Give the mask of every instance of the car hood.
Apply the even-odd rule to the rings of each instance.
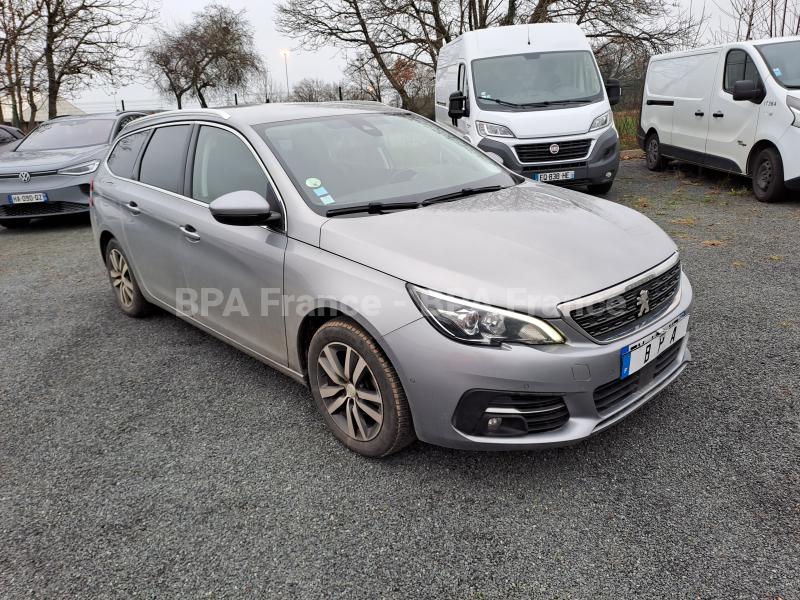
[[[107,150],[108,145],[96,145],[79,148],[72,148],[53,150],[30,150],[11,151],[0,154],[0,173],[16,173],[22,170],[33,172],[59,169],[84,161],[102,158]]]
[[[609,107],[605,100],[591,104],[541,110],[523,111],[507,111],[503,110],[483,111],[476,119],[506,126],[523,142],[528,138],[557,137],[572,135],[588,134],[589,130],[594,119],[608,111]]]
[[[490,304],[546,317],[558,317],[557,304],[596,292],[633,277],[657,265],[676,252],[676,245],[658,226],[642,214],[620,205],[573,191],[536,183],[526,183],[515,187],[427,207],[380,215],[331,218],[323,224],[320,237],[321,248],[417,285]]]

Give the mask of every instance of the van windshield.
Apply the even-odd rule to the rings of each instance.
[[[797,59],[800,54],[800,41],[790,41],[759,45],[757,47],[766,62],[770,72],[779,84],[786,88],[795,89],[800,88],[800,60]]]
[[[532,53],[477,59],[472,64],[474,90],[477,103],[484,110],[536,110],[586,104],[604,99],[603,90],[597,69],[591,53],[587,51],[565,51],[559,52]]]

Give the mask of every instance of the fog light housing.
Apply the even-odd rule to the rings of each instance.
[[[525,435],[528,431],[526,423],[523,416],[515,415],[493,416],[487,413],[484,418],[483,434],[491,436],[512,436]]]
[[[499,430],[502,423],[502,417],[492,417],[488,419],[486,426],[487,432],[491,433],[495,433]]]
[[[611,171],[609,171],[605,173],[605,177],[607,178],[611,178],[613,176],[613,172]]]

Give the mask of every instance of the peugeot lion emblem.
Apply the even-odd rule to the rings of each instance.
[[[19,179],[22,183],[26,183],[30,182],[31,178],[31,177],[30,173],[26,171],[23,171],[19,173]]]
[[[549,148],[550,153],[554,155],[559,153],[560,149],[559,145],[557,144],[552,144]]]
[[[637,305],[639,308],[638,317],[641,317],[646,314],[650,312],[649,301],[649,291],[645,289],[640,291],[637,300]]]

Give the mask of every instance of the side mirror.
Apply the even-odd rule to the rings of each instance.
[[[733,101],[750,101],[758,103],[763,99],[763,91],[758,87],[754,81],[750,80],[742,80],[734,82],[733,93]]]
[[[449,119],[458,120],[466,115],[466,103],[467,99],[463,92],[458,91],[453,93],[449,96],[448,115]]]
[[[210,203],[209,208],[212,215],[218,222],[229,225],[247,226],[252,225],[261,225],[281,219],[279,212],[273,211],[268,201],[256,192],[248,190],[241,190],[228,193],[219,197]]]
[[[608,79],[605,83],[605,87],[609,102],[610,105],[613,106],[619,103],[622,95],[622,90],[620,81],[617,79]]]

